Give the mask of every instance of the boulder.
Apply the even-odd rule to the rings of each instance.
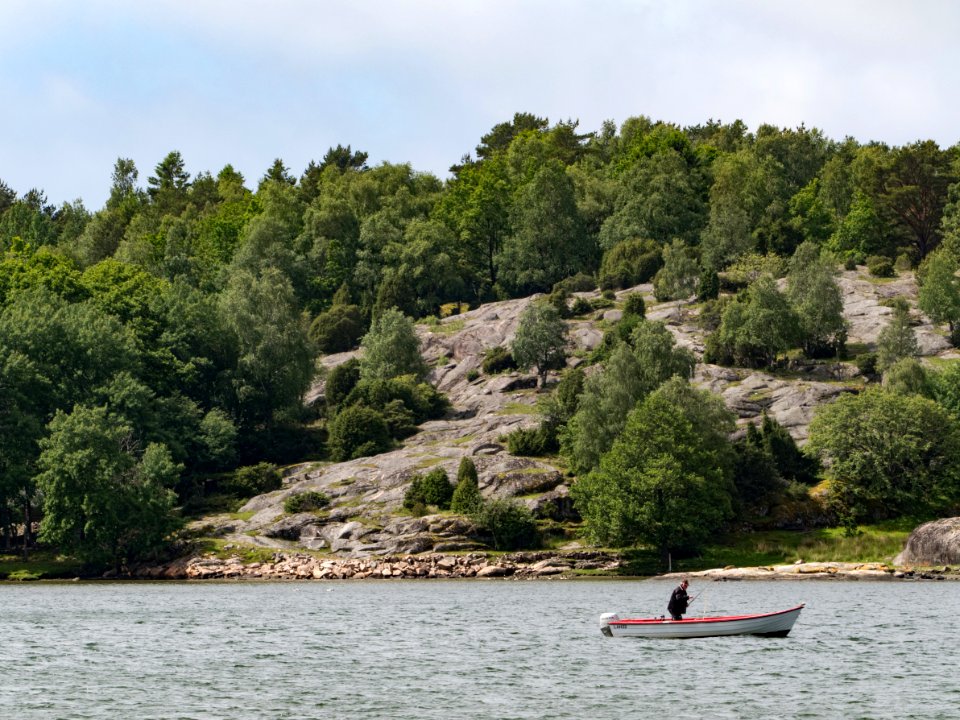
[[[908,538],[904,550],[895,558],[894,563],[898,565],[943,565],[960,564],[960,517],[941,519],[923,524],[915,529]]]

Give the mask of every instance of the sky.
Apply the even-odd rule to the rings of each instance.
[[[153,0],[149,1],[0,0],[0,179],[19,193],[40,187],[55,205],[80,198],[91,211],[104,206],[117,157],[134,159],[143,185],[167,152],[180,150],[190,174],[234,165],[252,187],[279,156],[297,177],[311,160],[320,160],[328,148],[341,143],[369,153],[369,163],[410,162],[414,169],[447,178],[449,166],[474,149],[482,135],[520,110],[556,120],[578,119],[583,132],[639,115],[684,125],[741,119],[753,130],[760,124],[819,127],[829,138],[904,144],[929,137],[945,148],[960,141],[960,7],[954,0],[630,0],[322,0]]]

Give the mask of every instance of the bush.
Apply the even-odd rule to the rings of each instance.
[[[708,268],[701,273],[698,286],[697,298],[700,302],[715,299],[719,296],[720,288],[720,280],[719,276],[715,270]]]
[[[599,282],[601,289],[621,289],[650,281],[662,265],[661,247],[654,240],[630,239],[616,244],[604,254],[601,264]]]
[[[338,461],[343,461],[365,456],[374,455],[387,450],[393,445],[387,424],[383,416],[375,410],[361,405],[354,405],[339,412],[329,425],[328,447],[332,458]]]
[[[570,293],[579,292],[588,292],[597,288],[597,282],[594,276],[579,271],[577,274],[566,278],[554,285],[554,289],[561,286]]]
[[[875,277],[887,278],[895,276],[893,264],[890,259],[884,256],[872,256],[867,258],[866,262],[869,273]]]
[[[481,372],[476,368],[472,368],[466,372],[466,378],[468,382],[472,382],[479,378]]]
[[[455,490],[449,481],[446,471],[441,468],[435,468],[424,476],[415,475],[404,496],[403,507],[412,511],[418,503],[428,507],[432,505],[442,510],[449,509]]]
[[[396,399],[387,403],[382,410],[383,416],[392,437],[398,440],[411,436],[417,431],[417,424],[414,412],[405,405],[402,400]]]
[[[474,462],[468,457],[463,457],[460,463],[457,476],[458,481],[451,500],[451,510],[455,513],[473,517],[479,514],[483,506],[483,499],[479,489],[477,471]]]
[[[569,299],[569,293],[563,286],[554,286],[553,290],[548,297],[547,300],[558,312],[561,317],[565,318],[570,316],[570,310],[568,305]]]
[[[573,316],[579,316],[584,315],[592,311],[593,307],[588,300],[582,297],[576,297],[571,308],[570,313]]]
[[[282,484],[282,476],[276,466],[270,463],[262,462],[255,465],[238,468],[227,482],[225,490],[240,497],[251,497],[279,489]]]
[[[316,491],[305,491],[307,492],[297,493],[290,496],[284,501],[284,509],[286,513],[291,514],[314,511],[327,506],[331,501],[324,493]]]
[[[905,253],[902,253],[897,256],[894,266],[897,272],[902,272],[911,270],[913,266],[910,256]]]
[[[872,352],[868,352],[857,355],[854,361],[859,371],[865,376],[875,376],[877,373],[877,354]]]
[[[509,453],[518,456],[542,456],[557,450],[555,433],[552,433],[542,424],[539,428],[519,429],[510,433],[506,436]]]
[[[494,546],[498,550],[516,550],[533,547],[538,543],[537,527],[532,513],[517,501],[499,499],[485,503],[476,522],[491,534]]]
[[[349,395],[360,380],[360,363],[356,358],[352,358],[346,362],[337,366],[330,372],[325,385],[325,393],[327,405],[332,409],[338,408]]]
[[[612,302],[616,300],[616,292],[612,289],[604,289],[601,293],[601,298]]]
[[[642,295],[639,293],[633,293],[628,295],[623,306],[623,311],[624,315],[633,315],[641,318],[645,318],[645,302]]]
[[[443,416],[450,404],[445,396],[428,383],[418,382],[414,376],[401,376],[389,379],[360,380],[343,402],[344,407],[362,404],[386,414],[388,406],[395,401],[399,401],[412,415],[414,426],[429,419],[437,419]],[[395,414],[399,410],[390,410]]]
[[[500,346],[489,348],[486,352],[481,366],[484,373],[489,375],[496,374],[509,370],[516,369],[517,365],[510,351],[507,348]]]
[[[848,257],[844,262],[844,269],[848,271],[852,271],[856,270],[857,266],[856,259],[853,257]]]
[[[310,336],[322,353],[335,353],[348,351],[357,346],[365,331],[364,321],[359,307],[355,305],[335,305],[326,312],[319,314],[310,326]]]

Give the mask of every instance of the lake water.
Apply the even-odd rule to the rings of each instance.
[[[692,583],[692,592],[707,591],[690,611],[726,614],[777,610],[808,603],[789,637],[781,639],[741,637],[692,640],[609,639],[599,633],[598,616],[607,610],[625,615],[662,615],[673,584],[661,581],[388,581],[276,583],[119,583],[7,584],[0,586],[0,717],[21,720],[64,718],[135,719],[388,718],[392,719],[569,718],[960,718],[959,583],[829,582]]]

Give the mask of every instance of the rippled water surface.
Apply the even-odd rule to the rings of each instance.
[[[778,610],[806,601],[807,607],[786,639],[740,637],[691,640],[609,639],[599,634],[598,615],[609,610],[625,615],[660,615],[673,585],[664,581],[498,581],[143,584],[37,584],[0,586],[0,718],[188,719],[321,718],[700,718],[960,718],[959,629],[960,583],[810,582],[693,583],[693,593],[706,589],[701,608],[711,614]]]

